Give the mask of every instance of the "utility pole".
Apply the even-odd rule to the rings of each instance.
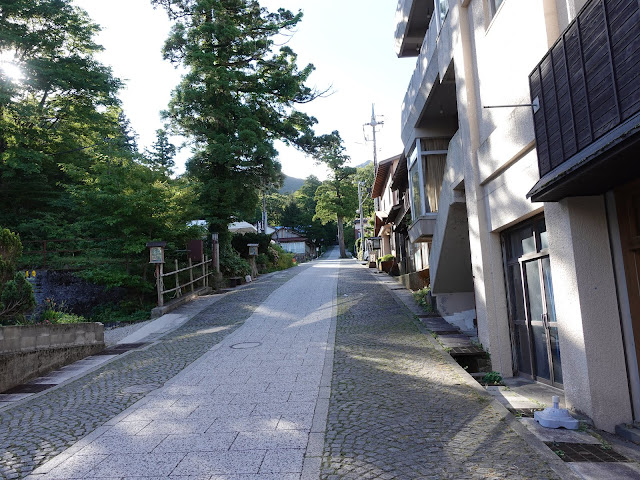
[[[364,132],[364,127],[368,126],[372,128],[372,140],[369,139],[365,133],[365,141],[373,141],[373,154],[374,170],[374,174],[377,173],[378,162],[377,161],[377,148],[376,137],[377,127],[382,125],[385,123],[382,121],[377,121],[374,109],[374,104],[372,104],[372,110],[371,121],[363,125],[363,130]]]
[[[364,243],[364,236],[363,213],[363,207],[362,192],[362,188],[364,185],[364,181],[359,181],[358,184],[359,211],[360,221],[360,231],[361,247],[363,254],[362,260],[364,260],[364,250],[365,252]]]
[[[372,104],[372,110],[371,121],[368,123],[363,125],[363,133],[364,131],[364,127],[369,126],[372,130],[373,153],[374,171],[374,179],[377,174],[378,163],[377,160],[377,148],[376,137],[377,127],[382,125],[385,123],[382,121],[377,121],[374,108],[374,104]],[[379,201],[377,197],[374,201],[374,207],[376,211],[379,210]],[[365,132],[365,141],[371,141],[367,136]]]

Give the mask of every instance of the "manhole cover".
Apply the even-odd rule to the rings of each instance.
[[[230,348],[237,349],[245,349],[254,348],[259,346],[263,344],[260,342],[244,342],[242,343],[238,343],[233,345],[232,344]]]
[[[630,462],[627,458],[614,451],[609,447],[607,448],[599,444],[572,443],[564,442],[546,442],[544,443],[565,462]]]
[[[32,393],[38,393],[53,387],[57,384],[23,384],[25,385],[20,385],[12,388],[1,393],[6,394]]]
[[[120,391],[123,393],[147,393],[157,389],[161,386],[157,384],[142,384],[140,385],[135,385],[125,388]]]

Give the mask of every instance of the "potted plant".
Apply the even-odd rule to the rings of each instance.
[[[378,268],[383,271],[387,273],[389,273],[392,267],[393,263],[395,259],[394,255],[388,254],[378,258]]]

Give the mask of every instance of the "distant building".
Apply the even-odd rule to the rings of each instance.
[[[308,260],[315,257],[316,253],[315,246],[311,241],[291,228],[285,227],[274,227],[274,231],[271,235],[272,240],[283,248],[287,252],[294,254],[297,260],[300,261]]]

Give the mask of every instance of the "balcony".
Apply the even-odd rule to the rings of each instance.
[[[558,201],[565,197],[600,194],[640,174],[640,54],[640,7],[638,0],[590,0],[529,76],[532,102],[538,99],[540,107],[534,114],[534,120],[540,179],[527,195],[534,201]]]
[[[408,57],[417,56],[420,52],[424,37],[429,25],[433,12],[433,0],[399,0],[396,13],[396,20],[397,26],[395,34],[396,50],[398,57]]]

